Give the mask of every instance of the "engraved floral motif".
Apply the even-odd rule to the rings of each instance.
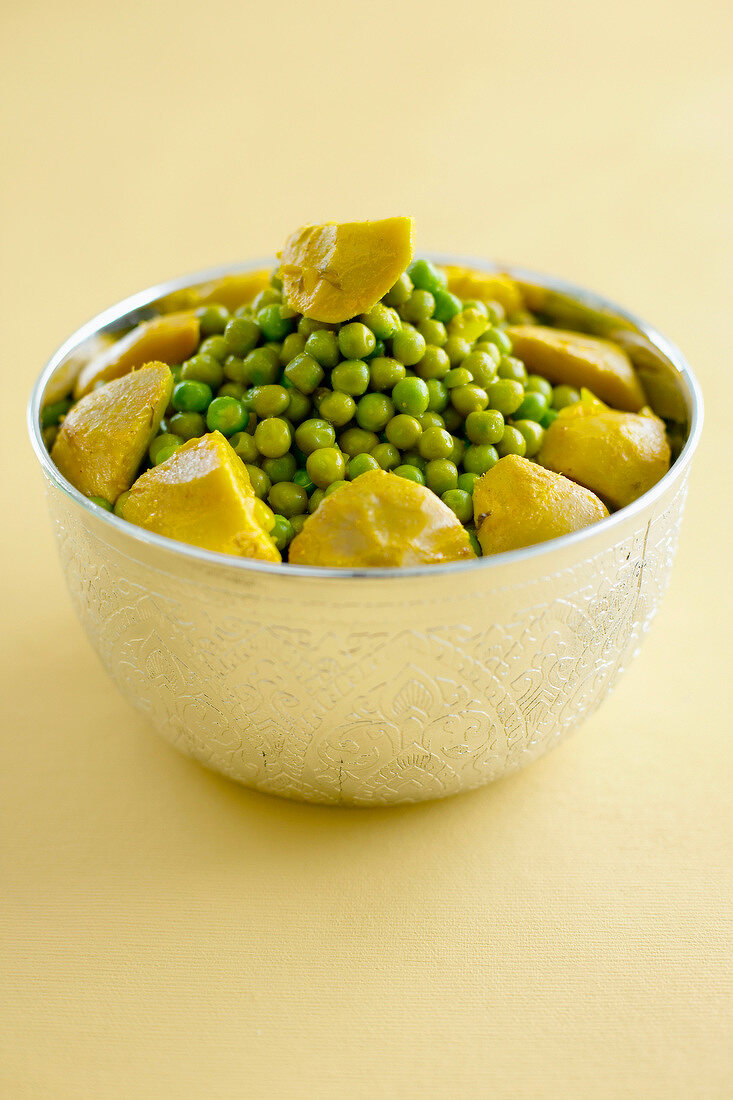
[[[422,583],[354,579],[308,581],[299,587],[291,578],[217,570],[202,563],[108,535],[107,528],[52,485],[47,489],[61,559],[74,607],[92,643],[119,689],[176,748],[244,784],[278,795],[328,803],[381,804],[446,796],[496,779],[539,756],[599,705],[639,646],[668,582],[685,494],[684,480],[615,541],[596,541],[592,557],[579,550],[525,560],[521,571],[473,570]],[[541,574],[550,560],[557,564],[551,573]]]

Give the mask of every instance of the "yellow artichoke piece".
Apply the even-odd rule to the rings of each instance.
[[[393,567],[468,560],[475,557],[466,531],[453,512],[431,490],[386,471],[374,470],[361,475],[357,479],[325,498],[290,545],[289,558],[290,563],[337,567]]]
[[[412,259],[414,227],[412,218],[396,217],[384,220],[320,225],[302,227],[289,237],[282,251],[280,269],[284,296],[292,308],[313,319],[323,322],[340,323],[368,310],[392,287]]]
[[[476,531],[484,555],[494,554],[552,540],[589,526],[608,516],[608,510],[601,500],[591,492],[563,476],[549,471],[522,457],[508,454],[475,483],[473,496]]]
[[[223,305],[231,312],[237,308],[252,301],[256,295],[270,285],[270,269],[259,269],[254,271],[231,274],[198,286],[174,291],[156,302],[156,307],[163,313],[168,314],[174,311],[191,310],[203,305],[214,303]]]
[[[157,361],[171,365],[179,363],[194,353],[199,341],[200,333],[199,319],[191,312],[185,311],[154,318],[138,325],[126,335],[104,349],[87,363],[80,371],[75,384],[74,395],[77,400],[93,390],[97,382],[105,382],[121,377],[146,363]]]
[[[613,509],[621,508],[635,500],[654,486],[669,469],[670,451],[663,421],[646,407],[639,413],[621,412],[607,407],[587,394],[583,394],[581,401],[564,409],[546,431],[537,459],[543,466],[563,474],[596,493]]]
[[[577,388],[586,387],[603,400],[616,408],[636,412],[645,404],[646,398],[629,356],[617,345],[607,340],[575,332],[534,325],[508,326],[507,333],[512,341],[514,354],[524,362],[530,372],[542,375],[554,384],[568,384]]]
[[[253,490],[244,464],[221,433],[214,432],[190,440],[175,451],[166,461],[142,474],[135,482],[119,508],[118,514],[127,521],[166,537],[218,552],[276,562],[282,559],[266,528],[267,518]]]
[[[173,383],[171,372],[167,364],[154,362],[90,393],[73,406],[62,422],[51,452],[52,459],[62,474],[84,495],[101,497],[112,503],[132,484],[149,446],[157,431],[170,399]]]

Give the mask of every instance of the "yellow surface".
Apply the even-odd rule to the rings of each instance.
[[[5,1098],[312,1098],[707,1099],[728,1096],[733,1067],[729,1045],[730,761],[730,498],[731,369],[729,307],[731,272],[730,5],[722,0],[547,4],[329,4],[30,3],[0,7],[1,283],[3,323],[3,573],[0,930],[0,1094]],[[174,753],[115,695],[72,615],[46,521],[41,481],[25,439],[23,402],[41,363],[77,324],[127,293],[181,271],[269,252],[299,223],[415,213],[419,246],[489,254],[565,274],[636,308],[686,349],[708,392],[709,408],[671,588],[640,659],[581,733],[521,775],[454,801],[398,810],[348,812],[290,805],[234,787]]]

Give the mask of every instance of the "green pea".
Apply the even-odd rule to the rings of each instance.
[[[197,354],[209,356],[218,361],[222,362],[231,354],[231,350],[225,338],[220,335],[215,335],[206,338],[200,345]]]
[[[386,305],[392,307],[398,307],[408,300],[413,290],[413,284],[408,274],[405,272],[399,278],[390,290],[384,297],[383,300]]]
[[[487,391],[491,408],[501,412],[504,417],[515,413],[524,399],[524,391],[521,383],[507,379],[499,379],[490,384]]]
[[[220,386],[218,390],[217,396],[225,396],[234,397],[238,400],[242,400],[246,392],[244,384],[240,382],[227,382]]]
[[[510,356],[503,356],[500,361],[497,372],[499,378],[510,379],[520,382],[524,385],[527,379],[527,371],[525,365],[520,359]]]
[[[406,450],[402,456],[402,463],[407,465],[414,466],[424,474],[427,467],[427,461],[420,454],[418,450]]]
[[[228,322],[224,330],[224,338],[230,350],[230,353],[239,358],[246,356],[257,344],[260,339],[261,333],[260,328],[252,318],[235,317]]]
[[[251,303],[244,303],[235,309],[233,313],[233,318],[246,318],[251,319],[254,315],[254,311]]]
[[[457,487],[458,470],[455,463],[448,459],[435,459],[428,462],[425,473],[427,487],[440,496],[445,492]]]
[[[294,531],[291,522],[285,515],[275,514],[274,519],[274,525],[269,533],[277,548],[281,553],[285,550],[294,537]]]
[[[302,334],[296,332],[292,332],[285,337],[282,343],[279,359],[282,366],[286,365],[298,355],[304,352],[306,341]]]
[[[101,496],[92,496],[87,498],[98,507],[108,512],[113,512],[113,504]]]
[[[278,416],[288,410],[290,402],[290,393],[285,387],[273,384],[258,387],[252,401],[253,408],[258,417],[263,418]]]
[[[176,412],[204,412],[212,401],[213,395],[211,387],[205,383],[198,381],[182,381],[174,385],[171,402]]]
[[[437,379],[443,379],[450,372],[450,361],[443,348],[432,345],[428,345],[422,358],[416,365],[416,374],[424,380]]]
[[[123,491],[116,499],[113,510],[115,515],[123,518],[123,512],[124,506],[130,495],[129,489],[128,491]]]
[[[447,339],[447,332],[444,324],[440,321],[430,318],[420,322],[417,326],[418,331],[424,338],[428,346],[442,347],[445,343]]]
[[[223,378],[223,368],[220,362],[209,355],[198,354],[182,364],[180,374],[181,380],[204,382],[213,389],[217,389],[221,385]]]
[[[478,386],[470,384],[450,389],[450,399],[453,405],[463,417],[468,417],[472,412],[485,409],[489,402],[487,391]]]
[[[400,317],[405,321],[415,324],[427,320],[432,317],[435,305],[434,296],[428,290],[415,289],[409,299],[399,309]]]
[[[327,486],[325,490],[321,490],[326,498],[334,493],[348,485],[348,481],[344,479],[338,479]]]
[[[450,457],[453,462],[458,466],[462,463],[466,445],[462,439],[452,434],[453,448]]]
[[[542,376],[534,374],[528,374],[524,383],[526,392],[538,392],[544,394],[551,403],[553,396],[553,388],[550,382]]]
[[[504,432],[504,419],[501,413],[496,410],[479,410],[470,412],[466,418],[465,426],[466,434],[472,444],[494,444],[499,442]]]
[[[494,365],[494,373],[498,372],[498,367],[502,360],[503,356],[496,345],[489,342],[485,342],[483,338],[475,343],[473,350],[488,356],[492,361]]]
[[[362,453],[351,458],[347,465],[347,477],[352,481],[362,474],[373,470],[380,469],[379,463],[372,455]]]
[[[243,430],[248,422],[249,413],[236,398],[228,396],[218,396],[212,400],[208,408],[206,416],[206,423],[209,431],[218,431],[227,437]]]
[[[158,466],[168,460],[179,448],[180,444],[169,444],[168,446],[162,447],[156,452],[156,456],[153,465]]]
[[[252,310],[256,313],[262,308],[269,304],[282,304],[282,293],[271,286],[265,288],[256,295],[251,303]]]
[[[450,370],[443,379],[444,383],[448,390],[471,384],[473,380],[471,373],[466,369],[462,367],[458,367]]]
[[[303,529],[303,528],[308,517],[307,513],[302,515],[298,515],[291,517],[290,522],[295,536],[299,535]]]
[[[474,489],[475,484],[479,476],[476,472],[465,472],[460,474],[459,474],[457,487],[465,492],[472,494]]]
[[[374,349],[363,358],[370,363],[372,359],[377,358],[384,357],[386,350],[386,346],[385,342],[381,340],[376,340]]]
[[[394,414],[394,405],[391,398],[381,393],[368,393],[361,397],[357,405],[356,418],[358,425],[365,430],[378,432],[384,429]]]
[[[402,413],[391,418],[385,427],[388,442],[401,450],[407,450],[417,445],[422,433],[422,428],[418,420],[411,415]]]
[[[462,303],[460,299],[445,289],[437,289],[433,291],[435,303],[433,318],[447,325],[462,309]]]
[[[338,346],[342,356],[349,360],[359,360],[374,350],[376,343],[376,338],[374,334],[366,325],[359,322],[352,322],[341,327],[338,333]]]
[[[307,499],[316,487],[308,475],[307,470],[303,469],[298,469],[292,477],[292,484],[304,490],[306,497],[306,503],[302,511],[307,510]]]
[[[499,456],[495,447],[488,444],[470,445],[466,450],[463,460],[464,468],[466,472],[471,472],[480,475],[491,469],[498,462]]]
[[[313,418],[302,422],[295,431],[295,440],[297,447],[307,456],[317,449],[333,447],[336,440],[336,433],[332,424],[323,419]]]
[[[177,412],[169,419],[168,424],[170,431],[184,441],[203,435],[206,431],[206,426],[204,417],[200,413],[192,412]]]
[[[304,350],[310,356],[320,365],[325,368],[331,369],[338,364],[340,357],[337,335],[333,332],[325,330],[318,330],[307,337]]]
[[[400,453],[396,446],[388,442],[383,442],[376,445],[370,452],[372,456],[376,461],[381,469],[386,470],[391,470],[400,464]]]
[[[382,356],[371,359],[369,363],[370,381],[370,389],[378,391],[391,390],[399,381],[405,377],[406,367],[396,359]]]
[[[339,446],[342,451],[350,457],[363,453],[370,453],[379,441],[377,434],[372,431],[367,431],[358,427],[352,427],[343,432],[339,438]]]
[[[270,286],[279,293],[282,293],[283,283],[277,269],[274,269],[270,276]]]
[[[414,286],[426,291],[434,292],[444,289],[447,283],[447,276],[445,271],[424,259],[417,259],[411,263],[407,270]]]
[[[443,459],[449,458],[453,449],[453,440],[451,434],[443,428],[437,427],[430,427],[422,433],[419,442],[419,452],[426,460]]]
[[[280,373],[279,353],[268,347],[258,347],[249,352],[244,359],[244,381],[251,385],[266,385],[275,383]]]
[[[289,424],[281,418],[273,417],[260,422],[255,429],[254,437],[260,454],[268,458],[276,458],[286,454],[289,449],[291,441],[291,430]]]
[[[170,433],[162,433],[153,439],[148,449],[148,454],[150,461],[153,465],[158,465],[157,456],[164,450],[168,450],[172,453],[171,449],[176,449],[183,443],[183,439],[178,435]]]
[[[220,334],[224,332],[227,324],[230,318],[229,312],[223,305],[216,303],[212,303],[198,308],[195,312],[199,320],[200,332],[203,337]]]
[[[525,453],[526,457],[530,458],[537,454],[541,446],[544,435],[544,428],[537,422],[533,420],[514,420],[513,427],[522,434],[524,439],[526,448]]]
[[[446,491],[441,496],[442,501],[453,511],[462,524],[468,522],[473,518],[473,504],[471,494],[458,488]]]
[[[353,398],[348,394],[338,391],[324,391],[323,396],[318,399],[317,406],[320,417],[334,424],[336,428],[345,426],[356,415],[357,405]]]
[[[310,495],[308,509],[311,514],[315,512],[325,496],[324,489],[317,489]]]
[[[324,376],[323,369],[316,359],[306,352],[300,354],[288,363],[283,372],[284,376],[299,390],[305,394],[312,394],[320,384]]]
[[[418,418],[421,427],[424,432],[431,428],[436,428],[443,429],[445,425],[443,417],[438,413],[428,410]]]
[[[498,454],[502,457],[509,455],[517,455],[521,457],[526,454],[526,442],[523,433],[515,427],[507,425],[501,440],[496,447]]]
[[[491,354],[474,348],[464,359],[461,364],[461,368],[468,370],[471,374],[474,382],[485,389],[489,383],[495,379],[497,374],[497,365]]]
[[[365,393],[369,385],[370,373],[369,368],[363,360],[356,359],[354,360],[345,360],[333,369],[331,373],[331,384],[333,389],[354,396],[360,396]]]
[[[314,451],[307,457],[306,468],[309,476],[316,486],[325,488],[335,481],[344,479],[346,468],[346,461],[344,455],[337,449],[333,447],[324,447]]]
[[[442,413],[446,428],[453,433],[460,431],[463,425],[463,419],[460,414],[453,406],[449,404]]]
[[[574,404],[580,401],[581,396],[578,390],[568,385],[557,385],[553,390],[550,386],[550,394],[545,394],[545,396],[550,397],[553,409],[558,410]]]
[[[463,303],[463,307],[464,311],[477,311],[487,318],[489,318],[489,310],[485,302],[475,299],[466,299]]]
[[[245,467],[247,471],[253,490],[258,498],[264,499],[269,492],[271,485],[270,477],[256,465],[247,463]]]
[[[317,321],[311,318],[303,316],[297,324],[297,331],[306,337],[306,341],[315,331],[330,331],[334,328],[328,323]]]
[[[282,341],[289,333],[293,331],[294,325],[292,318],[283,315],[283,307],[275,301],[259,309],[256,315],[257,323],[262,333],[263,338],[267,341]]]
[[[60,418],[66,415],[74,403],[71,398],[67,398],[47,405],[42,409],[40,419],[42,428],[46,428],[58,425]]]
[[[537,392],[526,393],[519,407],[516,411],[515,415],[517,419],[532,420],[540,422],[549,405],[548,399],[544,394]]]
[[[268,503],[275,513],[289,518],[295,515],[304,513],[307,509],[308,497],[306,489],[294,482],[283,481],[273,485],[268,495]]]
[[[47,451],[51,451],[58,434],[59,428],[55,425],[42,429],[42,438]]]
[[[267,475],[273,485],[282,482],[288,482],[293,481],[296,471],[297,465],[296,460],[293,454],[289,452],[279,457],[265,459],[262,464],[262,469]]]
[[[448,357],[451,367],[456,368],[460,366],[471,350],[471,344],[466,340],[459,336],[449,335],[443,347],[444,351]]]
[[[557,419],[558,415],[557,409],[552,408],[548,408],[544,414],[540,422],[542,427],[546,429]]]
[[[412,326],[406,324],[392,337],[392,353],[395,358],[406,366],[411,366],[419,362],[425,353],[426,345],[424,337]]]
[[[487,329],[482,335],[482,341],[495,344],[503,355],[510,356],[512,351],[512,342],[508,335],[501,329],[492,327]]]
[[[224,362],[223,367],[223,373],[225,378],[238,383],[243,383],[246,379],[247,371],[245,365],[244,360],[234,355],[230,355]]]
[[[294,388],[288,390],[289,396],[289,403],[287,407],[287,415],[289,420],[295,424],[299,423],[305,419],[311,411],[311,400],[299,390]]]
[[[370,329],[378,340],[388,340],[400,329],[400,320],[395,310],[379,302],[366,313],[359,317],[359,321]]]
[[[446,409],[449,399],[448,390],[441,379],[432,378],[427,381],[428,393],[429,397],[428,404],[428,411],[432,411],[441,413]]]
[[[418,417],[427,411],[429,400],[429,392],[426,382],[419,378],[405,378],[396,384],[392,391],[392,400],[396,409],[400,412]]]
[[[398,476],[424,486],[425,484],[425,476],[419,468],[410,464],[402,464],[395,468],[393,473]]]
[[[255,442],[253,436],[244,431],[240,431],[231,436],[229,442],[233,448],[245,464],[256,464],[259,458],[259,452]]]

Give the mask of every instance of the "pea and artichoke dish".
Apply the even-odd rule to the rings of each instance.
[[[79,367],[69,396],[47,403],[41,414],[44,439],[59,472],[95,505],[151,532],[217,552],[267,561],[334,567],[393,567],[468,560],[550,540],[592,525],[646,493],[670,468],[670,427],[649,408],[641,381],[626,351],[611,340],[555,326],[510,276],[414,259],[412,218],[396,219],[303,227],[288,237],[275,270],[249,271],[174,293],[158,301],[148,317],[123,335],[100,335]]]

